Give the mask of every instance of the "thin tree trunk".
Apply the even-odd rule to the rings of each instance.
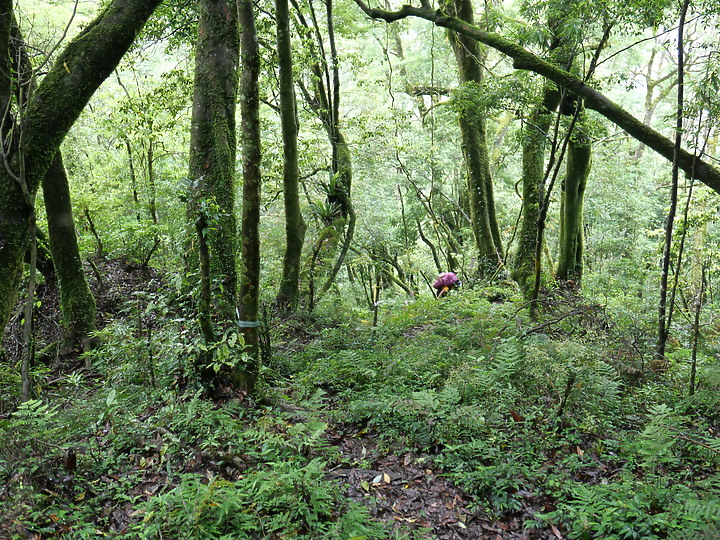
[[[301,259],[306,227],[300,207],[299,186],[298,150],[297,146],[298,128],[296,109],[296,100],[293,77],[293,69],[288,0],[276,0],[277,47],[278,51],[280,112],[282,128],[284,161],[283,166],[283,181],[286,237],[286,247],[283,262],[283,272],[276,301],[279,311],[291,312],[296,308],[299,297],[299,283]]]
[[[670,267],[674,219],[677,209],[679,177],[679,161],[682,142],[684,98],[684,31],[686,16],[690,0],[684,0],[681,10],[678,28],[678,43],[677,48],[678,62],[677,71],[678,75],[677,94],[676,128],[672,174],[672,183],[670,195],[670,206],[665,226],[665,236],[660,285],[660,297],[658,307],[658,331],[655,358],[661,365],[665,363],[665,352],[670,330],[667,319],[667,303],[669,271]]]
[[[245,351],[249,359],[247,364],[237,369],[233,376],[234,382],[238,388],[251,393],[257,381],[259,365],[259,336],[258,325],[260,258],[260,245],[259,232],[261,177],[260,171],[261,153],[258,82],[260,67],[260,56],[252,0],[239,0],[239,17],[241,28],[241,50],[242,60],[241,93],[243,175],[242,240],[242,267],[240,285],[239,322],[245,343]]]

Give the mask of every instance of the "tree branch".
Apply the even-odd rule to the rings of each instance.
[[[355,0],[356,4],[371,18],[392,22],[410,17],[417,17],[470,37],[504,54],[512,59],[514,68],[531,71],[544,77],[584,99],[586,107],[595,111],[627,132],[630,136],[643,143],[670,161],[673,161],[674,142],[637,119],[627,111],[596,90],[586,85],[583,81],[532,53],[516,43],[492,32],[488,32],[456,18],[447,16],[441,10],[431,10],[427,4],[420,8],[406,4],[396,11],[388,11],[376,8],[371,8],[362,0]],[[678,166],[686,173],[693,176],[720,194],[720,170],[701,160],[686,150],[680,150],[677,157]]]

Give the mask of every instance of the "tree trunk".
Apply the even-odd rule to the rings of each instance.
[[[44,177],[42,187],[48,223],[49,241],[60,289],[60,302],[64,320],[66,347],[71,348],[78,346],[84,351],[89,349],[91,343],[90,334],[95,328],[96,304],[85,277],[77,241],[67,177],[60,150],[55,155],[51,166]]]
[[[298,154],[297,144],[298,130],[294,84],[288,0],[276,0],[277,47],[278,51],[280,112],[282,127],[284,164],[283,173],[283,182],[285,215],[286,247],[283,262],[283,273],[275,304],[281,312],[291,312],[296,308],[299,297],[299,280],[301,259],[306,227],[300,208]]]
[[[24,170],[29,193],[33,198],[63,139],[97,88],[110,74],[134,40],[137,34],[161,0],[114,0],[64,49],[30,98],[21,131],[24,139]],[[4,329],[15,301],[22,271],[22,263],[27,243],[31,210],[27,205],[18,184],[5,167],[0,167],[0,328]],[[10,86],[9,71],[3,70],[0,76],[0,99],[7,103],[8,95],[4,90]],[[19,168],[19,154],[10,155],[9,170],[14,171]],[[0,42],[5,51],[5,56],[9,56],[6,42]],[[6,12],[12,12],[11,5],[7,5]]]
[[[490,173],[489,156],[486,138],[486,119],[484,110],[478,110],[472,105],[460,112],[459,121],[466,172],[467,188],[470,205],[470,214],[478,257],[478,268],[481,276],[491,276],[496,272],[502,261],[502,247],[498,224],[496,219],[492,181]],[[450,30],[449,35],[457,63],[460,81],[464,84],[480,84],[483,78],[481,64],[484,54],[476,40]],[[445,7],[451,15],[473,25],[473,8],[471,0],[452,0],[446,2]]]
[[[252,0],[239,0],[239,18],[242,30],[241,35],[242,65],[241,90],[243,177],[242,236],[242,265],[240,285],[239,322],[245,342],[245,352],[248,356],[247,364],[237,369],[233,376],[234,383],[239,388],[251,393],[257,380],[259,365],[259,337],[258,328],[260,261],[260,244],[259,233],[261,176],[260,172],[261,156],[259,105],[259,86],[260,56]]]
[[[522,219],[517,248],[511,276],[519,285],[525,297],[529,297],[532,290],[535,265],[535,254],[537,250],[537,231],[540,208],[544,197],[545,163],[545,151],[552,122],[553,112],[559,104],[561,93],[552,85],[546,84],[543,91],[542,102],[534,108],[524,128],[524,134],[522,160]]]
[[[200,14],[196,54],[189,165],[193,191],[189,211],[196,222],[201,212],[208,226],[203,232],[210,253],[210,275],[215,311],[222,321],[234,320],[237,290],[236,252],[237,244],[235,209],[235,169],[236,147],[235,117],[238,79],[239,37],[236,0],[203,0],[200,4]],[[201,316],[208,321],[208,313]]]
[[[560,216],[559,245],[559,252],[556,276],[559,280],[574,282],[574,287],[579,287],[583,272],[583,252],[584,248],[583,221],[584,196],[591,165],[591,145],[587,128],[587,119],[583,109],[570,137],[566,162],[566,175],[562,185]]]

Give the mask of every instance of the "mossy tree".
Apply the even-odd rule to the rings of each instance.
[[[42,185],[44,202],[47,216],[49,242],[60,289],[60,301],[65,329],[65,348],[78,348],[85,351],[89,349],[91,344],[90,334],[95,328],[96,303],[86,279],[78,246],[67,175],[60,151],[58,151],[43,179]]]
[[[478,268],[481,276],[491,276],[496,274],[503,258],[502,244],[496,217],[492,179],[490,171],[489,155],[486,137],[486,110],[479,108],[473,100],[468,100],[467,104],[460,107],[459,123],[466,174],[467,188],[473,232],[478,259]],[[486,47],[480,45],[478,41],[450,30],[449,36],[456,60],[461,83],[467,86],[466,90],[477,92],[483,80],[483,65],[486,55]],[[474,12],[471,0],[444,0],[443,8],[447,13],[469,24],[474,24]]]
[[[277,309],[281,312],[290,312],[294,310],[299,300],[299,282],[302,251],[305,237],[306,225],[301,212],[299,192],[298,137],[298,125],[293,75],[293,63],[290,27],[289,4],[288,0],[276,0],[277,49],[278,57],[279,102],[283,143],[283,180],[286,244],[281,281],[276,300]]]
[[[16,123],[11,115],[6,114],[2,126],[4,140],[9,142],[6,154],[6,167],[0,167],[0,327],[4,330],[15,302],[22,272],[22,261],[28,242],[33,210],[31,203],[64,138],[94,92],[113,70],[161,0],[115,0],[107,4],[95,20],[86,25],[79,35],[64,48],[29,98],[21,127]],[[3,111],[13,112],[13,70],[3,68],[0,72],[0,101],[3,105]],[[0,13],[9,31],[13,8],[12,2],[4,1],[0,5]],[[23,189],[14,176],[22,169],[29,198],[23,195]],[[0,44],[5,52],[3,56],[9,59],[9,39],[1,39]],[[18,151],[18,146],[22,143],[23,151]]]
[[[188,213],[195,224],[198,246],[201,292],[199,318],[206,340],[211,342],[215,340],[212,319],[218,319],[223,322],[234,320],[237,294],[237,277],[236,260],[237,240],[235,210],[235,181],[236,135],[235,120],[239,66],[239,33],[236,0],[204,0],[199,3],[199,17],[195,57],[195,69],[189,162],[190,190]]]
[[[573,289],[580,286],[583,271],[584,237],[583,226],[584,198],[587,182],[591,167],[592,150],[587,117],[584,110],[580,110],[572,133],[568,142],[566,164],[566,170],[561,189],[560,220],[558,249],[559,251],[556,278],[572,284]]]
[[[240,324],[245,345],[246,363],[235,370],[233,381],[238,388],[251,393],[257,380],[260,359],[259,346],[260,244],[259,228],[261,204],[261,137],[259,108],[260,104],[259,84],[260,66],[260,57],[253,0],[238,0],[239,13],[242,71],[240,83],[240,93],[242,124],[243,199],[241,227],[242,245],[241,251],[242,257],[239,304]]]

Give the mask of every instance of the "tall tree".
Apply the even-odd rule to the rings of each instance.
[[[2,139],[7,142],[5,167],[0,167],[0,327],[4,330],[16,297],[22,271],[22,263],[29,236],[29,224],[33,215],[32,201],[63,139],[97,88],[110,74],[161,0],[115,0],[108,3],[96,19],[90,23],[63,50],[29,99],[22,126],[18,126],[9,115],[5,115],[2,127]],[[0,72],[0,102],[5,112],[10,111],[13,97],[13,72],[3,68]],[[9,18],[12,13],[12,2],[3,0],[0,12]],[[24,195],[21,185],[17,180],[17,172],[22,170],[30,200]],[[2,58],[9,58],[9,39],[0,39],[0,48],[5,51]],[[17,151],[21,143],[24,151]]]
[[[213,308],[222,321],[234,320],[235,316],[237,285],[236,253],[237,241],[235,210],[235,169],[236,147],[235,117],[239,71],[239,32],[236,0],[202,0],[199,4],[199,17],[196,49],[189,166],[192,192],[189,198],[189,213],[196,224],[202,271],[208,269],[205,263],[209,263],[209,275],[201,271],[201,288],[200,319],[206,339],[213,336],[208,325],[212,314],[201,311]],[[211,298],[206,298],[209,290]]]
[[[294,310],[299,298],[299,283],[301,260],[306,228],[300,207],[299,186],[298,147],[297,143],[298,129],[294,83],[289,8],[289,0],[276,0],[277,47],[279,74],[279,97],[283,144],[283,184],[285,217],[286,247],[283,262],[283,272],[276,300],[278,310],[288,312]]]
[[[247,363],[234,371],[234,381],[236,386],[251,393],[257,380],[259,365],[259,334],[260,254],[260,239],[259,235],[261,180],[261,151],[259,105],[259,87],[260,57],[253,4],[253,0],[239,0],[239,19],[241,27],[241,43],[242,71],[240,89],[242,126],[243,187],[242,223],[241,227],[242,243],[242,260],[239,303],[240,325],[244,339]]]
[[[502,261],[502,244],[496,217],[488,148],[486,138],[486,119],[484,110],[480,110],[473,104],[461,108],[459,121],[463,152],[466,170],[467,190],[470,204],[470,213],[479,261],[478,265],[481,275],[491,275],[496,272]],[[450,31],[449,36],[457,62],[460,81],[465,85],[478,87],[483,81],[483,63],[487,51],[477,41],[465,35]],[[447,13],[469,24],[474,24],[473,6],[471,0],[446,0],[443,5]]]

